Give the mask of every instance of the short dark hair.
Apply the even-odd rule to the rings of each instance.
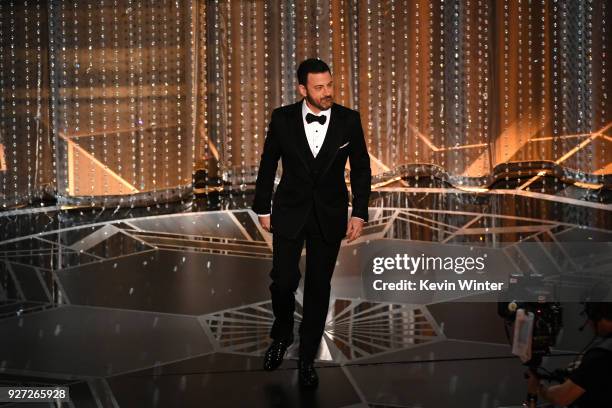
[[[316,73],[331,72],[329,66],[323,61],[317,58],[310,58],[305,60],[300,63],[297,71],[298,83],[302,85],[306,86],[307,82],[307,77],[309,73]]]

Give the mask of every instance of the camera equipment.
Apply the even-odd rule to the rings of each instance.
[[[518,317],[526,316],[533,321],[531,335],[531,359],[524,363],[531,368],[535,369],[541,365],[542,358],[550,353],[550,348],[555,345],[557,337],[562,327],[562,309],[560,303],[547,301],[550,297],[539,278],[514,278],[510,279],[508,293],[504,296],[508,299],[516,295],[515,300],[508,302],[498,302],[498,315],[504,319],[506,334],[510,343],[513,344],[510,334],[517,319],[517,311],[522,310]],[[537,299],[537,301],[524,301],[520,299]]]
[[[498,303],[498,312],[505,320],[505,326],[507,335],[510,341],[510,330],[514,323],[516,318],[516,311],[522,309],[527,313],[531,312],[534,316],[531,349],[532,347],[532,359],[525,364],[531,367],[537,367],[541,364],[542,358],[550,353],[550,348],[555,345],[557,336],[562,326],[562,309],[558,302],[545,303],[521,302]]]

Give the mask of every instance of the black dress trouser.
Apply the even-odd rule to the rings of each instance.
[[[306,223],[295,239],[286,238],[273,233],[273,266],[270,275],[272,282],[270,286],[273,310],[275,318],[270,334],[273,339],[290,339],[293,333],[295,304],[295,292],[298,288],[301,276],[299,264],[304,243],[306,241],[306,269],[304,285],[303,308],[302,322],[299,329],[300,341],[299,354],[301,359],[308,361],[313,361],[317,353],[325,326],[328,309],[331,288],[330,284],[340,246],[341,240],[334,242],[325,242],[313,207],[308,215]]]

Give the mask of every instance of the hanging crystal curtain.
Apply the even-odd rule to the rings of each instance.
[[[375,177],[399,175],[425,179],[418,185],[433,186],[433,174],[445,174],[451,184],[526,189],[555,193],[557,186],[546,186],[549,174],[559,185],[564,178],[591,188],[608,184],[611,169],[610,128],[612,117],[607,95],[610,82],[609,56],[610,6],[606,1],[466,0],[319,0],[229,1],[204,1],[206,19],[200,19],[200,47],[206,47],[207,96],[198,103],[207,125],[200,127],[197,138],[205,141],[197,154],[207,166],[210,185],[236,190],[254,181],[268,118],[274,107],[297,101],[295,70],[300,60],[317,56],[328,62],[334,74],[336,102],[360,110]]]
[[[187,1],[159,0],[62,0],[49,3],[50,16],[53,116],[57,139],[58,163],[58,193],[62,201],[91,204],[132,203],[140,199],[151,202],[182,194],[191,187],[193,162],[194,97],[192,3]]]
[[[195,80],[194,2],[187,0],[26,0],[0,2],[0,89],[0,180],[2,191],[1,203],[4,208],[28,204],[44,198],[45,191],[60,204],[101,205],[130,205],[163,201],[190,193],[192,185],[195,117]]]
[[[545,160],[578,172],[574,175],[578,182],[598,183],[604,181],[604,175],[611,173],[610,127],[612,119],[607,95],[610,79],[608,48],[610,39],[610,5],[604,1],[575,2],[571,1],[512,2],[505,0],[496,4],[495,19],[501,22],[496,32],[494,44],[500,52],[497,62],[496,85],[496,102],[500,109],[496,112],[493,145],[494,163],[506,171],[514,162],[526,175],[534,161]],[[526,177],[515,187],[528,190],[535,178]]]
[[[56,180],[52,165],[55,160],[53,136],[49,118],[49,75],[47,21],[47,5],[38,1],[26,0],[22,1],[0,1],[0,198],[0,207],[5,208],[37,203],[54,193]]]
[[[299,100],[294,73],[300,60],[318,56],[329,63],[334,74],[337,102],[360,111],[377,184],[399,179],[433,187],[440,177],[456,186],[466,185],[558,192],[567,180],[584,187],[610,186],[612,118],[608,95],[611,82],[609,64],[610,4],[603,0],[576,2],[568,0],[281,0],[259,1],[209,0],[10,0],[0,2],[0,202],[4,208],[32,204],[53,195],[62,203],[101,205],[148,203],[190,193],[193,171],[204,190],[226,190],[248,205],[246,194],[254,181],[271,109]]]

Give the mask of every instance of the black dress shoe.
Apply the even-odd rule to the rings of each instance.
[[[314,388],[318,386],[319,381],[318,376],[314,367],[314,363],[309,361],[305,361],[299,360],[298,365],[299,381],[301,386],[309,388]]]
[[[267,350],[264,357],[264,370],[268,371],[272,371],[278,368],[282,363],[285,354],[287,349],[292,343],[294,339],[281,339],[279,340],[274,340]]]

